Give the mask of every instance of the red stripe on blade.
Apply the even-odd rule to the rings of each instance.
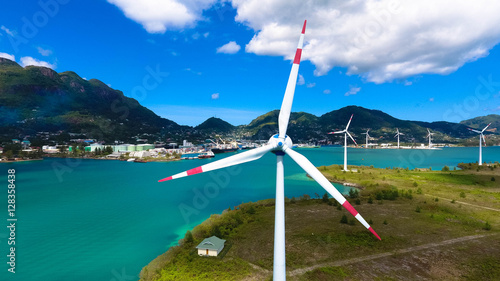
[[[358,213],[350,203],[346,200],[342,206],[347,210],[354,216],[356,216]]]
[[[165,178],[158,181],[158,182],[169,181],[167,180],[172,180],[172,176]]]
[[[371,228],[373,227],[368,228],[368,231],[369,229],[372,233],[373,234],[380,240],[381,240],[381,239],[377,233]]]
[[[301,55],[302,49],[297,49],[296,54],[294,60],[294,62],[292,63],[296,64],[300,64]]]
[[[305,20],[304,23],[302,31],[302,34],[305,34],[305,32],[307,20]]]
[[[186,172],[188,176],[200,173],[204,172],[203,171],[201,166],[190,170],[189,170]]]

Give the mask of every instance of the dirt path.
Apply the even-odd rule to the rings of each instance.
[[[493,211],[500,212],[500,209],[498,209],[487,207],[482,206],[468,203],[460,201],[455,201],[455,203],[461,204],[478,208],[480,208]],[[429,194],[425,194],[425,196],[431,197],[434,198],[438,198],[442,200],[447,200],[451,202],[452,200],[452,199],[440,197],[438,196],[434,196]]]
[[[287,275],[291,277],[301,275],[318,268],[324,267],[341,266],[380,258],[394,255],[399,254],[412,252],[441,246],[478,239],[495,235],[499,234],[486,234],[484,235],[475,235],[462,237],[444,241],[436,243],[431,243],[413,247],[409,248],[403,249],[362,257],[343,260],[327,263],[314,265],[309,267],[293,270],[288,272]]]

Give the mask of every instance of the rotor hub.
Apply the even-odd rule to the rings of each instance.
[[[293,145],[291,138],[286,135],[285,135],[284,139],[282,136],[280,139],[279,134],[275,134],[269,139],[268,144],[270,144],[274,145],[275,149],[272,150],[275,151],[282,151],[283,147],[283,146],[287,145],[286,146],[291,148]]]

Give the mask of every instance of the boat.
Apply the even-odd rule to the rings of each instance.
[[[214,152],[213,153],[210,149],[209,151],[205,152],[199,154],[198,157],[200,159],[211,158],[215,157]]]
[[[129,162],[133,162],[137,159],[133,158],[131,158],[125,161]]]
[[[238,150],[238,148],[236,147],[226,147],[220,146],[218,147],[212,148],[211,151],[215,154],[225,153],[230,152],[234,152]]]

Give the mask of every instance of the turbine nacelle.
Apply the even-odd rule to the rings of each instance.
[[[284,146],[289,147],[293,147],[293,143],[291,139],[291,138],[286,135],[285,136],[284,138],[279,136],[279,134],[275,134],[269,139],[268,144],[268,145],[272,145],[274,148],[272,149],[273,153],[275,151],[283,151],[283,148]]]

